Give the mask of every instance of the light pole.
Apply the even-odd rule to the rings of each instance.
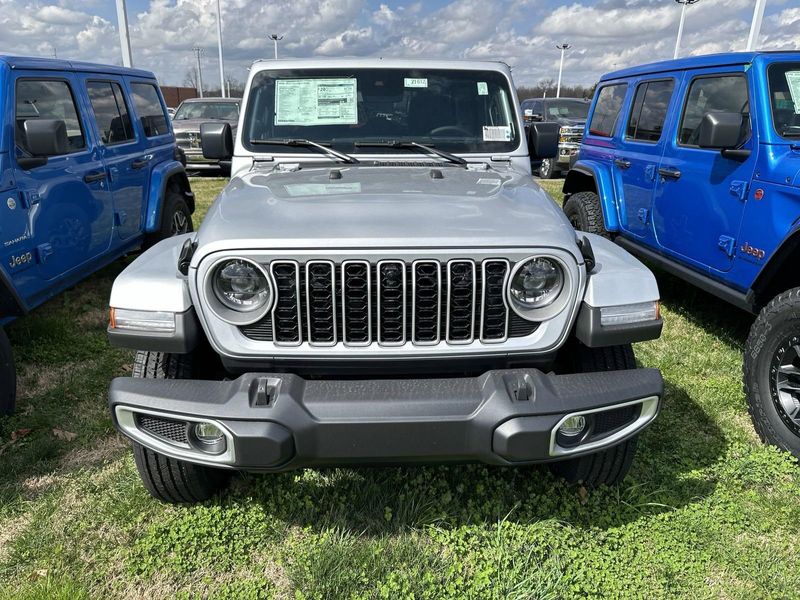
[[[696,3],[700,0],[674,0],[678,3],[682,5],[678,32],[676,40],[675,48],[673,57],[674,59],[678,58],[682,36],[683,32],[687,6]]]
[[[756,0],[747,46],[747,51],[752,51],[756,49],[766,4],[766,0]]]
[[[277,59],[278,57],[278,41],[282,40],[284,36],[279,36],[276,34],[270,34],[269,37],[273,42],[274,46],[274,58]]]
[[[118,27],[120,40],[120,44],[122,56],[122,62],[124,67],[132,67],[132,59],[129,34],[126,7],[126,0],[116,0],[116,4],[118,21]]]
[[[205,49],[196,46],[191,49],[195,55],[196,59],[198,78],[199,94],[200,98],[204,98],[202,77],[201,56]]]
[[[217,23],[218,45],[219,66],[220,82],[220,97],[226,97],[223,52],[222,29],[221,11],[220,4],[220,0],[217,0]]]
[[[563,68],[565,51],[572,47],[567,43],[560,44],[555,47],[561,51],[559,71],[557,87],[556,98],[560,98],[560,89],[561,85]]]

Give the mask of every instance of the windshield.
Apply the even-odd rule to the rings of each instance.
[[[234,121],[238,120],[239,112],[239,108],[237,103],[229,102],[183,102],[175,113],[174,120],[199,119],[212,119]]]
[[[252,151],[274,153],[287,152],[286,145],[269,144],[269,140],[304,139],[327,145],[344,152],[397,153],[397,145],[369,146],[369,142],[414,142],[452,153],[495,153],[512,151],[518,147],[520,138],[507,78],[501,72],[468,70],[404,69],[305,69],[297,70],[262,71],[254,75],[244,120],[243,145]],[[314,153],[313,149],[298,146],[291,149],[291,153]]]
[[[586,101],[574,100],[562,100],[555,102],[548,102],[545,104],[546,116],[546,120],[568,119],[581,120],[586,120],[588,116],[588,112],[590,103]]]
[[[774,127],[778,134],[787,138],[800,138],[800,62],[790,62],[786,63],[775,63],[769,66],[768,73],[771,108]]]

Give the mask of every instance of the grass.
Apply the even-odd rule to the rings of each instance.
[[[658,274],[664,300],[665,331],[660,340],[636,345],[639,362],[662,369],[667,385],[663,414],[642,437],[633,471],[622,487],[588,493],[566,486],[541,469],[502,469],[479,466],[307,470],[271,476],[243,476],[228,494],[216,501],[193,507],[164,506],[149,498],[139,482],[128,446],[113,430],[106,407],[106,390],[111,377],[130,373],[131,353],[110,348],[105,340],[105,307],[114,276],[131,260],[125,258],[10,326],[20,377],[18,414],[0,423],[0,598],[525,598],[625,597],[658,598],[793,598],[800,587],[800,562],[797,543],[800,526],[800,472],[791,457],[759,443],[747,416],[740,380],[742,346],[750,318],[665,274]],[[192,181],[202,216],[224,180],[204,178]],[[543,182],[556,198],[561,182]]]

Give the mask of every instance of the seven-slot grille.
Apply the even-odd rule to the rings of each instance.
[[[477,340],[487,343],[503,342],[509,337],[522,337],[532,333],[538,325],[520,318],[506,305],[505,291],[512,264],[500,258],[477,262],[470,259],[456,259],[444,262],[432,259],[422,259],[408,262],[395,259],[383,260],[373,263],[366,260],[346,260],[338,263],[328,260],[310,260],[304,263],[288,260],[277,260],[270,263],[269,268],[275,285],[276,297],[272,311],[258,322],[239,328],[250,339],[289,346],[306,342],[313,346],[332,346],[340,342],[348,346],[400,346],[410,342],[416,346],[434,345],[444,341],[449,344],[467,344]]]

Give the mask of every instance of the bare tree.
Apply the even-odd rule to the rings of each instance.
[[[198,90],[198,81],[197,72],[195,67],[190,67],[187,71],[184,77],[183,84],[184,86],[193,88]]]

